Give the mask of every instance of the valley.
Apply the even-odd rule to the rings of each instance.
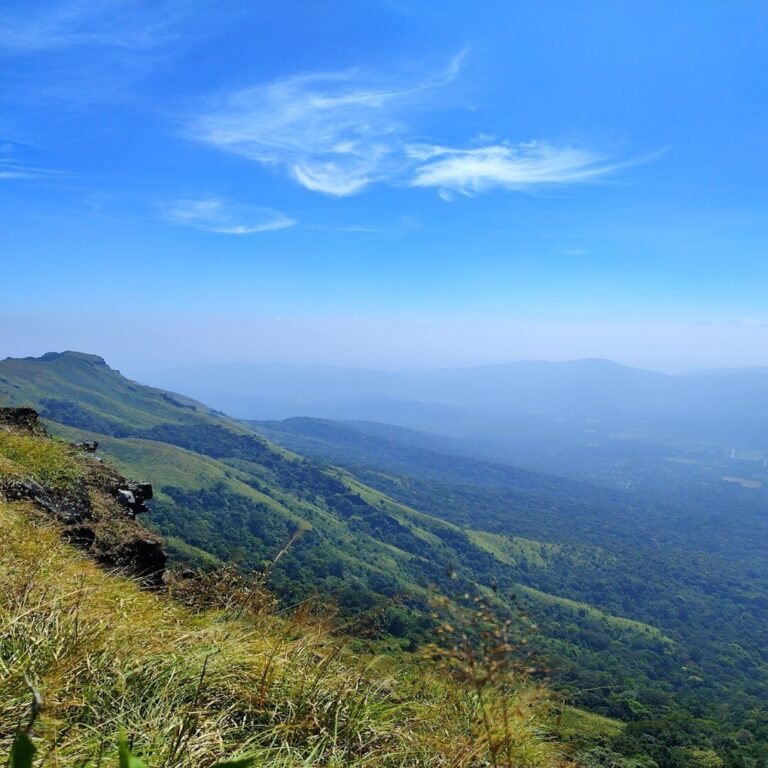
[[[608,744],[617,755],[645,754],[664,766],[687,744],[707,744],[736,765],[764,749],[763,702],[768,695],[764,630],[768,605],[763,596],[767,535],[761,491],[713,479],[690,483],[691,463],[663,461],[675,470],[651,487],[629,489],[549,474],[461,453],[454,440],[381,424],[300,419],[242,424],[193,400],[130,382],[93,355],[65,354],[0,362],[0,393],[5,401],[38,406],[50,430],[68,440],[95,440],[122,472],[150,481],[156,490],[148,523],[166,538],[172,566],[211,569],[233,562],[246,572],[270,567],[270,586],[285,607],[309,601],[334,602],[343,622],[376,616],[368,629],[389,652],[414,650],[434,636],[433,601],[446,595],[461,613],[464,596],[480,595],[516,623],[522,637],[534,625],[529,648],[534,668],[542,669],[568,703],[627,724]],[[754,738],[747,743],[733,741],[733,734],[748,727]],[[654,729],[659,718],[678,724],[660,736]],[[729,537],[713,535],[728,519]]]

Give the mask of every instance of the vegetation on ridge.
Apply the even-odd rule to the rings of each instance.
[[[389,445],[381,463],[376,443],[368,441],[367,465],[347,470],[323,465],[278,447],[200,404],[128,381],[97,358],[66,353],[49,360],[0,361],[0,395],[43,407],[53,399],[68,425],[50,421],[51,429],[70,439],[95,438],[125,473],[153,482],[157,495],[150,521],[170,538],[172,556],[210,568],[236,562],[244,572],[261,569],[300,528],[304,533],[270,573],[270,584],[284,609],[318,594],[334,599],[346,618],[377,612],[378,649],[393,659],[433,638],[435,623],[429,612],[429,595],[481,591],[505,619],[525,609],[541,629],[531,644],[548,655],[552,684],[589,713],[564,713],[562,725],[579,750],[578,761],[592,768],[636,764],[669,768],[756,768],[768,755],[767,685],[764,636],[765,602],[761,599],[764,511],[753,506],[737,507],[727,520],[733,533],[727,544],[745,555],[734,561],[731,550],[704,546],[701,531],[690,522],[728,511],[715,496],[700,510],[699,500],[670,496],[661,506],[633,494],[604,489],[452,455],[442,458],[446,481],[434,478],[434,444],[425,463],[410,449],[411,475],[403,475],[386,459],[397,448]],[[102,432],[87,432],[84,424],[98,424]],[[135,425],[129,417],[143,412]]]
[[[29,698],[25,676],[35,684],[46,704],[35,737],[42,764],[60,766],[114,764],[114,746],[120,726],[132,736],[134,751],[151,766],[202,768],[227,755],[251,755],[256,765],[437,766],[481,765],[491,749],[499,752],[499,765],[556,767],[562,760],[557,746],[546,734],[551,727],[544,691],[518,678],[512,688],[486,690],[486,706],[480,707],[476,692],[430,662],[404,657],[399,660],[351,650],[349,637],[335,635],[324,617],[300,610],[287,617],[261,610],[251,601],[247,613],[225,606],[194,611],[162,595],[148,594],[124,577],[106,574],[62,542],[53,525],[38,523],[23,504],[0,504],[0,522],[6,543],[0,555],[0,731],[4,752],[9,748],[15,726],[26,714]],[[500,759],[507,747],[515,762]],[[493,717],[488,731],[482,718]]]

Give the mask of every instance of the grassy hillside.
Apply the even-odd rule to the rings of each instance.
[[[108,367],[104,360],[98,356],[75,352],[48,353],[39,358],[10,358],[0,361],[0,398],[7,405],[33,405],[47,418],[105,434],[128,434],[138,430],[148,430],[157,425],[166,423],[183,424],[214,424],[223,422],[215,412],[199,403],[183,396],[140,385],[123,377]]]
[[[28,716],[31,683],[42,697],[45,709],[33,732],[38,755],[50,766],[117,765],[116,740],[121,727],[129,735],[134,752],[152,766],[203,768],[224,757],[251,757],[255,766],[480,766],[494,752],[501,765],[553,768],[562,763],[561,750],[550,735],[555,725],[545,691],[516,677],[511,691],[489,686],[485,692],[490,729],[484,727],[472,689],[433,664],[403,657],[399,660],[350,651],[348,639],[333,635],[322,617],[300,614],[278,618],[252,600],[245,614],[234,606],[192,610],[164,595],[151,595],[123,576],[108,575],[63,542],[55,527],[41,521],[26,505],[0,503],[0,529],[5,543],[0,556],[0,752],[7,753],[15,726]]]
[[[657,543],[637,545],[631,521],[640,517],[638,507],[616,503],[614,492],[589,493],[589,486],[527,472],[517,479],[533,483],[523,491],[505,484],[518,475],[502,466],[473,462],[474,481],[461,483],[461,459],[445,456],[448,483],[425,471],[413,476],[359,465],[352,472],[312,461],[278,446],[198,403],[126,380],[96,357],[66,353],[41,359],[0,361],[0,393],[11,401],[41,407],[52,430],[70,439],[98,439],[103,454],[114,459],[125,473],[153,482],[157,496],[149,522],[167,537],[174,560],[209,567],[232,562],[246,572],[260,569],[282,552],[270,573],[270,585],[284,607],[334,601],[344,622],[375,637],[390,651],[415,648],[435,637],[437,625],[430,606],[435,597],[449,595],[461,618],[470,610],[473,594],[483,594],[499,615],[513,622],[517,640],[525,639],[537,659],[535,668],[548,667],[556,683],[574,700],[599,713],[629,721],[628,730],[608,740],[610,747],[628,758],[642,754],[663,766],[693,768],[691,749],[713,750],[744,768],[764,754],[768,723],[760,703],[768,689],[761,638],[763,609],[748,578],[732,564],[701,552],[667,551]],[[654,722],[674,715],[676,725],[660,733]],[[746,722],[752,741],[733,741]],[[539,631],[529,638],[526,628],[533,623]],[[600,766],[615,759],[602,755]]]

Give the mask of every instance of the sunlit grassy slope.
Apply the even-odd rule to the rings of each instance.
[[[384,629],[405,640],[424,637],[429,599],[437,593],[460,594],[476,585],[493,586],[503,604],[508,593],[515,592],[515,603],[505,603],[513,611],[521,604],[550,610],[552,595],[517,589],[520,559],[533,568],[544,568],[555,551],[552,546],[478,532],[417,511],[365,485],[348,472],[319,466],[248,432],[242,426],[194,401],[129,381],[93,355],[65,353],[37,358],[0,361],[0,399],[39,408],[53,431],[69,439],[97,439],[101,449],[125,474],[154,483],[156,500],[150,521],[167,537],[173,558],[206,566],[236,558],[245,567],[261,568],[299,530],[301,537],[273,571],[272,584],[288,605],[318,591],[333,597],[350,616],[388,601],[398,603],[388,609]],[[651,642],[644,626],[618,620],[605,625],[615,641]],[[579,627],[580,605],[564,598],[556,606],[574,626],[559,644],[584,644]],[[591,612],[590,617],[611,620],[601,612]]]
[[[479,484],[458,482],[467,467],[453,456],[432,467],[432,455],[423,458],[427,479],[356,465],[343,469],[317,463],[279,447],[199,403],[129,381],[94,356],[67,353],[36,359],[0,361],[0,403],[29,404],[41,410],[52,430],[70,439],[98,439],[102,455],[117,462],[124,473],[155,484],[156,498],[148,523],[166,535],[175,563],[190,562],[209,568],[232,562],[244,572],[264,567],[290,540],[293,544],[270,572],[270,584],[284,611],[307,600],[337,603],[341,622],[348,628],[361,618],[391,661],[433,639],[436,626],[429,601],[446,594],[461,619],[468,595],[481,594],[504,619],[539,625],[530,640],[537,675],[543,668],[566,699],[628,722],[624,730],[612,720],[565,710],[560,723],[580,751],[602,741],[587,763],[602,766],[649,757],[661,767],[688,768],[710,752],[733,768],[763,764],[765,667],[760,632],[763,604],[748,562],[738,567],[699,552],[669,551],[654,535],[632,539],[630,522],[645,519],[647,508],[577,484],[471,462],[470,474]],[[50,469],[66,481],[67,467],[26,455],[20,443],[5,453],[5,471]],[[453,471],[457,483],[442,482],[443,469]]]
[[[166,596],[146,593],[125,577],[105,573],[61,541],[55,527],[38,521],[25,505],[0,503],[0,529],[5,543],[0,554],[0,733],[5,751],[15,726],[26,717],[30,696],[25,676],[42,695],[46,706],[35,735],[38,750],[50,766],[115,765],[114,745],[119,727],[127,729],[136,751],[152,766],[203,768],[222,756],[252,755],[259,766],[480,766],[488,756],[488,738],[475,693],[429,662],[405,656],[382,658],[349,650],[347,638],[332,635],[323,619],[299,613],[290,618],[256,610],[237,616],[223,609],[194,612]],[[489,688],[485,711],[492,720],[490,734],[511,753],[517,766],[555,766],[561,763],[560,749],[550,735],[553,725],[544,691],[520,679],[504,696]]]
[[[73,352],[47,354],[40,358],[10,358],[0,361],[0,398],[7,405],[34,405],[54,418],[59,415],[62,421],[75,420],[80,422],[78,426],[109,434],[148,428],[164,423],[216,423],[221,420],[214,411],[188,398],[132,382],[113,370],[98,356]]]

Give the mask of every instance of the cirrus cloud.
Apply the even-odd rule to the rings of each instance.
[[[0,11],[0,54],[13,55],[35,53],[74,47],[108,47],[135,50],[156,47],[171,37],[170,30],[182,13],[172,3],[165,0],[148,4],[131,2],[131,0],[44,0],[37,3],[6,3]]]
[[[457,77],[464,57],[462,52],[442,71],[406,82],[374,76],[360,70],[296,75],[228,93],[190,121],[185,132],[189,137],[284,172],[306,189],[338,197],[356,195],[377,182],[400,186],[435,188],[444,199],[496,190],[528,191],[548,185],[572,185],[590,183],[617,170],[623,164],[610,161],[602,152],[539,141],[515,144],[483,135],[481,145],[468,143],[467,149],[426,140],[416,128],[419,118],[436,107],[435,95]]]
[[[19,147],[12,141],[1,141],[0,146],[0,180],[17,180],[48,179],[58,176],[66,176],[64,172],[29,164],[20,157],[18,153]]]
[[[497,144],[467,149],[458,149],[439,146],[417,146],[409,148],[408,154],[420,163],[415,170],[409,185],[419,187],[435,187],[445,196],[454,192],[467,195],[483,192],[496,188],[518,191],[550,185],[565,185],[588,182],[607,174],[616,167],[609,164],[603,156],[594,152],[567,147],[557,148],[542,142],[531,142],[517,145]]]
[[[298,75],[239,90],[225,96],[209,109],[192,120],[186,132],[191,137],[266,165],[284,169],[298,183],[310,190],[341,197],[357,194],[371,184],[393,179],[408,169],[409,162],[403,151],[410,132],[406,119],[409,114],[423,107],[424,94],[451,81],[459,71],[463,53],[455,57],[445,70],[411,83],[394,83],[356,70]]]
[[[277,211],[267,208],[234,204],[224,200],[213,198],[205,199],[181,199],[166,207],[165,212],[166,218],[173,223],[220,234],[235,235],[247,235],[284,229],[296,225],[295,220]]]

